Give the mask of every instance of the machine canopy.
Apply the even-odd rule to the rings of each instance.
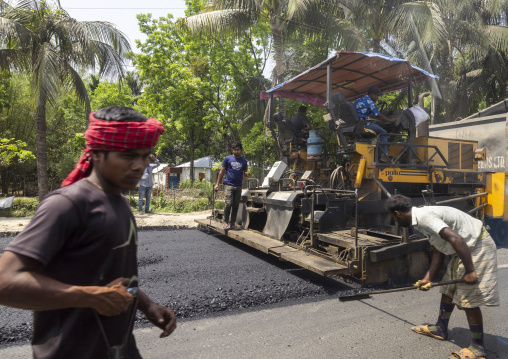
[[[272,93],[274,97],[280,97],[292,99],[312,104],[323,108],[326,101],[327,81],[327,67],[330,63],[332,67],[332,93],[342,92],[348,101],[352,101],[367,94],[368,88],[374,85],[379,87],[383,93],[408,87],[409,79],[414,83],[427,81],[432,78],[439,77],[415,66],[408,61],[376,53],[360,52],[339,52],[333,56],[313,67],[275,87],[260,93],[261,99],[268,99]]]

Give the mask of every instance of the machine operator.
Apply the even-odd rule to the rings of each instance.
[[[361,121],[362,120],[366,120],[365,128],[373,130],[377,135],[381,134],[380,141],[385,142],[387,141],[386,130],[376,123],[372,122],[373,119],[378,119],[387,123],[395,123],[396,119],[389,118],[381,113],[380,112],[376,104],[378,99],[382,94],[378,86],[371,86],[368,91],[368,94],[356,100],[354,104]],[[382,145],[381,147],[383,152],[380,158],[380,162],[389,162],[388,153],[388,145]]]

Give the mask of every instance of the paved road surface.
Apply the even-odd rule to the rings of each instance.
[[[135,333],[143,358],[275,358],[285,359],[310,358],[446,358],[451,352],[469,344],[469,332],[464,313],[458,310],[454,311],[450,324],[450,340],[444,342],[415,334],[410,330],[411,326],[427,322],[435,322],[438,311],[439,294],[437,288],[427,292],[412,291],[373,296],[370,300],[340,302],[337,298],[338,293],[333,291],[329,295],[309,296],[302,299],[290,298],[282,302],[252,307],[248,309],[237,308],[225,315],[214,315],[203,318],[180,320],[178,329],[170,338],[158,339],[159,330],[149,327],[137,329]],[[508,296],[508,249],[500,249],[498,253],[500,267],[499,278],[502,306],[495,308],[484,309],[486,341],[489,358],[508,358],[507,300]],[[27,344],[0,349],[0,358],[30,358],[30,349]],[[273,274],[283,273],[278,281],[293,273],[285,267],[275,268]],[[241,259],[257,271],[257,260],[251,261],[247,258]],[[224,251],[226,242],[219,242],[220,251]],[[229,259],[224,252],[220,266]]]

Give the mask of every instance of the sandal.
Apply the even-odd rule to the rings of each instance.
[[[485,355],[481,356],[476,356],[472,351],[467,348],[464,348],[459,351],[453,352],[449,357],[449,359],[485,359],[486,357]]]
[[[222,229],[229,229],[230,228],[228,223],[223,223],[222,227],[224,228]]]
[[[429,325],[419,325],[421,326],[416,326],[411,328],[413,331],[419,334],[425,335],[436,339],[442,340],[446,340],[447,338],[447,336],[442,336],[438,334],[432,333],[429,329]]]

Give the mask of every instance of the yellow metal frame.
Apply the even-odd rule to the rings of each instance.
[[[496,218],[502,218],[507,221],[508,215],[505,210],[505,204],[508,199],[507,174],[503,172],[498,172],[496,173],[487,173],[487,181],[486,192],[488,192],[487,199],[488,206],[486,208],[486,215]]]

